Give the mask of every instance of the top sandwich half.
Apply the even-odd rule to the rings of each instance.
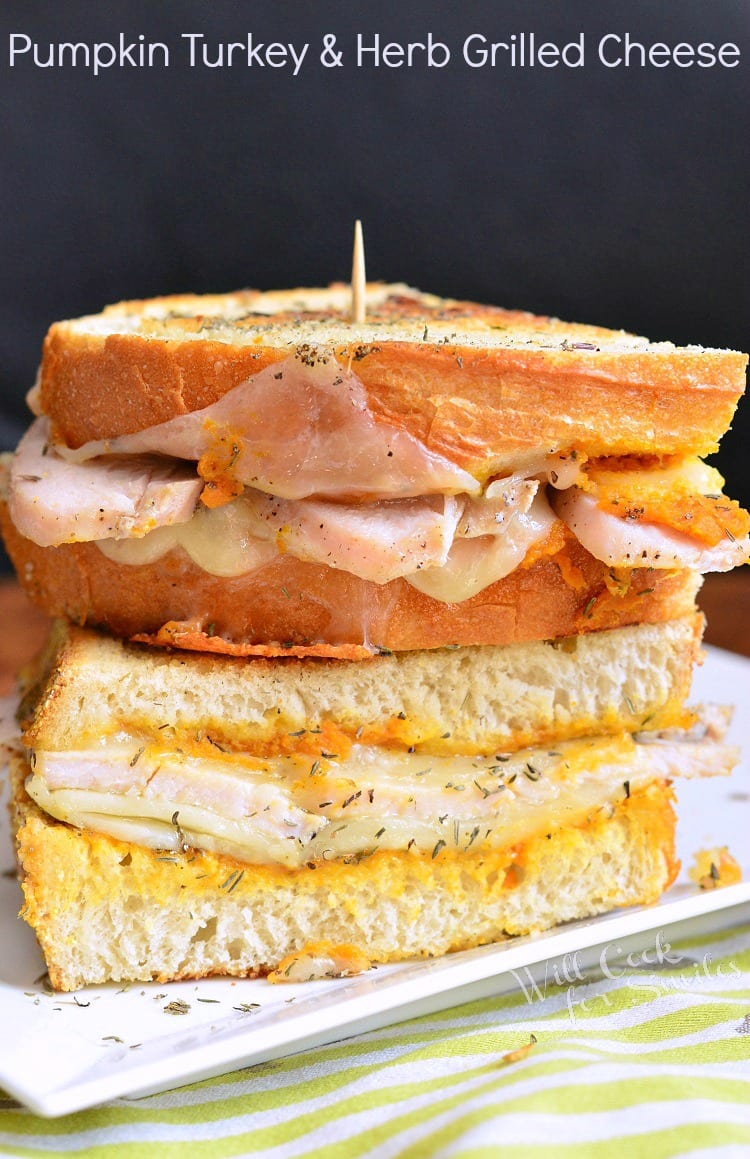
[[[259,625],[238,613],[222,632],[236,639],[363,643],[368,631],[328,630],[329,609],[321,619],[289,604],[289,592],[311,608],[325,591],[333,604],[385,605],[375,633],[385,641],[392,616],[424,625],[446,618],[438,605],[470,607],[471,602],[518,570],[551,558],[582,606],[566,619],[483,636],[456,620],[431,633],[396,629],[391,647],[417,647],[569,634],[597,594],[626,596],[638,571],[637,595],[650,594],[672,574],[729,569],[750,556],[750,517],[722,493],[723,479],[699,457],[715,450],[744,388],[745,354],[653,342],[628,334],[423,294],[404,286],[368,285],[365,323],[349,321],[349,288],[162,298],[110,306],[99,315],[53,325],[46,339],[39,379],[29,399],[38,417],[8,467],[6,537],[17,566],[44,578],[50,562],[33,549],[85,544],[87,550],[55,558],[51,610],[128,634],[156,632],[168,622],[189,622],[203,633],[221,596],[213,582],[264,575],[286,600]],[[155,609],[151,619],[140,605],[119,614],[104,596],[121,570],[131,568]],[[173,597],[178,572],[160,589],[165,567],[180,570],[181,588],[205,581],[199,607]],[[659,618],[683,613],[694,589],[685,580],[678,603],[666,601]],[[609,627],[643,618],[633,611],[584,627]],[[508,588],[494,604],[517,607],[519,595]],[[248,588],[240,601],[258,607],[258,591]],[[354,578],[346,591],[331,573]],[[96,606],[82,605],[75,583]]]

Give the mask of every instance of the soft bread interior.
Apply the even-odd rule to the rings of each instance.
[[[26,744],[53,751],[85,748],[91,741],[112,737],[164,739],[180,732],[181,742],[219,745],[258,754],[299,750],[315,756],[355,741],[434,753],[482,754],[579,736],[668,727],[688,722],[683,707],[702,630],[702,617],[694,615],[662,623],[638,625],[549,642],[433,650],[376,656],[366,661],[237,659],[168,652],[131,645],[60,621],[54,629],[46,652],[26,676]]]

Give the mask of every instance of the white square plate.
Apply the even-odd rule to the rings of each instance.
[[[261,980],[212,979],[163,985],[100,986],[65,995],[51,994],[43,987],[44,963],[31,930],[16,917],[22,897],[11,872],[0,878],[0,1024],[3,1028],[0,1086],[39,1115],[58,1116],[122,1096],[135,1096],[158,1091],[518,987],[518,970],[526,980],[552,977],[555,963],[574,953],[581,968],[596,960],[603,946],[613,946],[618,955],[644,944],[644,936],[670,925],[670,937],[718,928],[750,917],[736,908],[750,899],[750,660],[709,648],[706,663],[696,674],[692,700],[735,704],[737,708],[729,740],[744,745],[743,762],[730,779],[678,784],[679,808],[678,852],[686,868],[699,848],[725,844],[743,864],[743,883],[704,893],[688,881],[686,871],[656,906],[630,909],[566,925],[538,936],[521,938],[437,959],[384,967],[347,980],[276,986]],[[12,870],[13,858],[3,809],[0,870]],[[188,1007],[186,1013],[173,1013],[177,999]]]

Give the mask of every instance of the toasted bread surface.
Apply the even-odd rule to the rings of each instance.
[[[72,447],[142,429],[209,405],[252,375],[308,346],[330,350],[343,366],[351,366],[364,385],[373,415],[420,438],[432,450],[481,475],[483,463],[524,449],[575,449],[591,456],[657,453],[707,453],[716,449],[744,387],[745,354],[652,342],[626,333],[422,294],[403,286],[369,286],[366,323],[349,322],[347,288],[178,297],[120,304],[98,315],[53,325],[46,337],[40,375],[41,401],[58,437]]]

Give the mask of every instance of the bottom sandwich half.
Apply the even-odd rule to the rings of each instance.
[[[109,980],[172,980],[213,975],[257,976],[270,973],[297,981],[343,973],[377,962],[436,955],[539,930],[621,906],[654,902],[674,879],[678,868],[674,851],[675,816],[670,785],[656,780],[571,825],[482,852],[457,851],[433,855],[385,849],[362,859],[328,861],[292,869],[277,865],[247,865],[224,855],[191,849],[182,852],[154,850],[60,822],[43,813],[25,792],[26,762],[14,759],[14,807],[25,904],[23,915],[36,931],[54,988],[68,990]]]
[[[54,987],[68,989],[109,980],[166,980],[220,974],[301,979],[355,972],[372,963],[439,954],[548,928],[558,923],[657,899],[676,876],[671,779],[728,774],[737,755],[722,743],[726,713],[684,708],[703,621],[690,617],[592,633],[560,640],[382,655],[360,662],[209,657],[147,648],[61,623],[52,632],[46,651],[22,678],[22,742],[12,759],[14,824],[26,919],[37,933]]]

